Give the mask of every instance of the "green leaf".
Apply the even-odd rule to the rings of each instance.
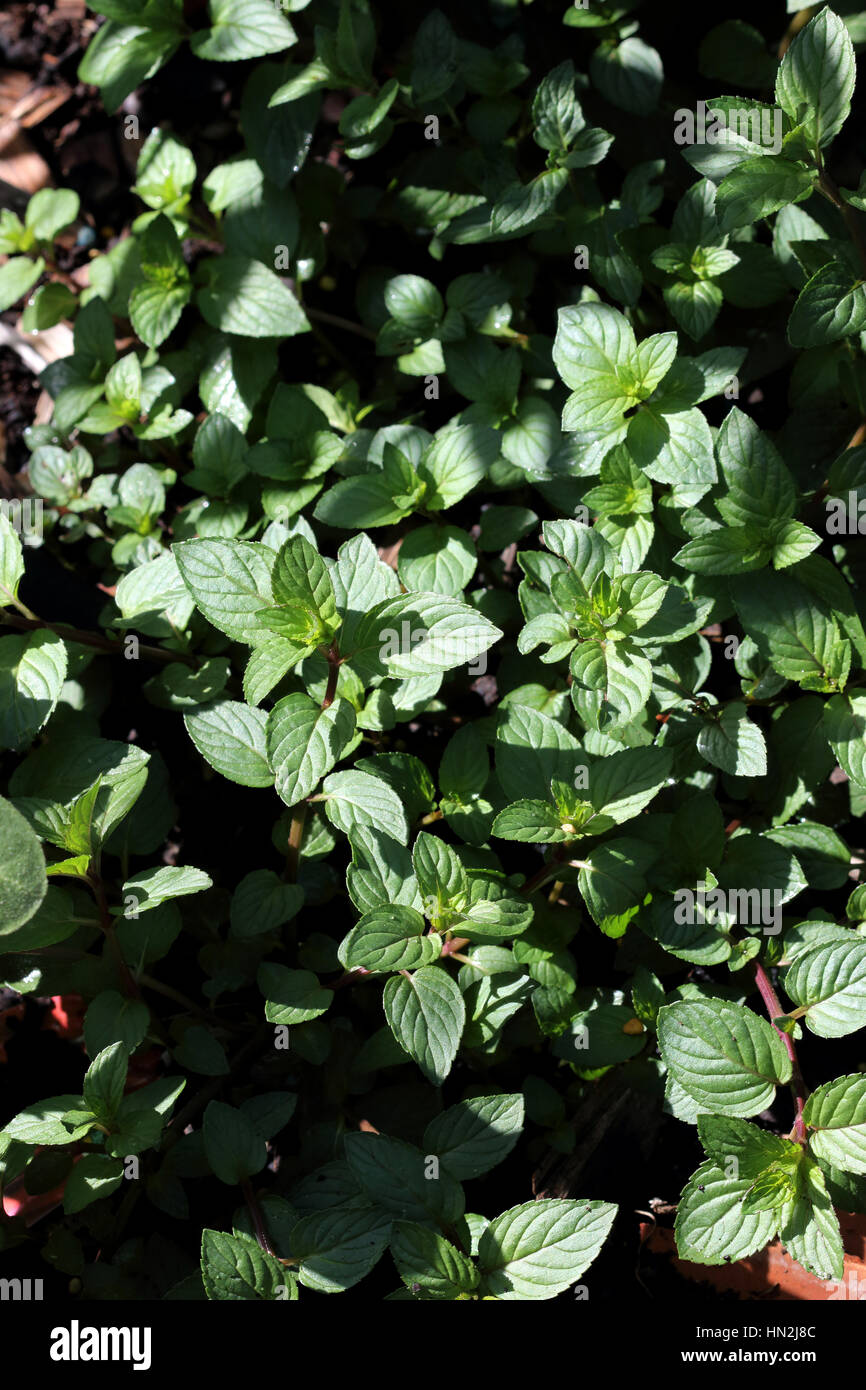
[[[697,750],[706,761],[732,775],[747,777],[767,775],[767,752],[763,732],[750,719],[745,705],[734,702],[725,706],[718,719],[712,718],[700,731],[697,741]]]
[[[413,969],[430,964],[438,958],[441,952],[442,940],[438,934],[424,935],[425,923],[423,916],[412,907],[396,905],[376,908],[365,914],[344,940],[340,949],[340,961],[348,971],[360,967],[372,973],[386,973]]]
[[[360,1132],[346,1134],[344,1140],[345,1156],[354,1177],[368,1197],[395,1218],[425,1224],[453,1223],[462,1216],[465,1204],[462,1188],[446,1169],[442,1169],[436,1178],[431,1177],[428,1156],[413,1145],[386,1135]]]
[[[303,905],[304,891],[299,885],[284,882],[272,870],[263,869],[250,871],[241,880],[234,892],[231,905],[231,936],[243,940],[274,931],[292,919]]]
[[[580,891],[593,919],[606,934],[616,937],[623,934],[628,922],[642,902],[646,893],[645,871],[654,856],[644,845],[626,836],[596,845],[587,856],[579,872],[578,883]]]
[[[803,1118],[810,1131],[809,1148],[818,1160],[850,1173],[866,1174],[866,1076],[859,1074],[844,1076],[820,1086],[809,1096],[803,1111]]]
[[[174,1050],[175,1061],[185,1068],[201,1075],[218,1076],[229,1074],[230,1069],[225,1050],[222,1045],[207,1028],[201,1025],[193,1025],[185,1030],[179,1044]]]
[[[819,1037],[831,1038],[845,1036],[863,1027],[866,1022],[866,941],[856,939],[849,941],[831,941],[799,954],[787,972],[784,982],[785,990],[805,1016],[806,1026]]]
[[[304,970],[293,970],[281,965],[266,963],[259,967],[257,983],[266,1000],[265,1015],[268,1022],[281,1025],[293,1025],[307,1022],[326,1012],[333,998],[333,991],[320,986],[317,978],[312,972]]]
[[[242,1233],[232,1235],[206,1228],[202,1233],[201,1256],[202,1279],[208,1299],[216,1301],[271,1301],[280,1297],[279,1288],[290,1288],[294,1278],[275,1258],[262,1250],[255,1239]]]
[[[354,666],[364,673],[389,675],[402,679],[443,672],[477,660],[502,636],[501,630],[470,606],[453,598],[433,593],[417,593],[387,599],[369,611],[356,630],[354,654],[350,658]]]
[[[430,525],[410,532],[401,545],[398,560],[398,573],[407,590],[417,590],[459,597],[474,574],[477,564],[475,548],[463,530],[455,526]]]
[[[9,602],[17,596],[18,584],[24,573],[23,547],[19,537],[5,513],[0,513],[0,608],[8,606]]]
[[[161,212],[147,226],[141,237],[139,263],[144,282],[135,287],[130,298],[130,318],[136,332],[148,346],[155,347],[162,343],[173,330],[193,292],[177,233],[169,218]]]
[[[48,720],[56,707],[67,672],[67,651],[62,639],[49,631],[37,631],[23,636],[8,636],[0,639],[0,747],[20,751],[28,748],[39,730]]]
[[[866,323],[866,285],[856,280],[844,263],[830,261],[819,269],[807,282],[801,291],[791,313],[788,325],[788,337],[792,346],[802,348],[819,347],[839,341],[861,331]]]
[[[157,72],[178,47],[183,37],[183,31],[171,11],[161,10],[152,16],[153,23],[143,24],[110,21],[100,28],[88,45],[78,68],[78,76],[81,81],[101,87],[103,101],[108,111],[115,111],[130,93],[142,82]],[[134,20],[139,12],[137,7],[129,19]]]
[[[585,124],[575,93],[575,71],[573,62],[569,59],[555,67],[541,82],[537,88],[532,102],[532,115],[534,127],[534,139],[544,149],[561,152],[568,150]]]
[[[166,552],[156,558],[138,566],[122,577],[115,592],[115,602],[127,625],[153,636],[168,636],[187,627],[194,610],[193,600],[179,570],[174,553]]]
[[[116,1041],[100,1052],[93,1060],[84,1078],[83,1095],[85,1104],[102,1123],[111,1125],[114,1121],[123,1098],[129,1059],[129,1054],[124,1042]]]
[[[192,33],[190,40],[192,51],[200,58],[215,61],[237,61],[283,51],[296,43],[296,34],[290,23],[278,7],[268,0],[209,0],[209,9],[212,27]]]
[[[663,78],[662,60],[656,51],[637,37],[629,37],[618,43],[604,42],[593,53],[590,65],[592,81],[605,97],[618,107],[635,115],[644,116],[653,111],[657,104]]]
[[[648,659],[629,649],[626,643],[586,641],[573,652],[570,665],[572,677],[572,700],[582,719],[593,729],[608,730],[629,723],[639,715],[649,699],[652,686],[652,669]]]
[[[778,1215],[773,1210],[743,1211],[743,1201],[752,1183],[750,1176],[731,1177],[711,1159],[700,1166],[682,1192],[678,1206],[675,1229],[677,1249],[680,1258],[707,1265],[717,1265],[744,1258],[765,1246],[776,1235]]]
[[[438,924],[449,908],[467,897],[469,889],[468,879],[458,855],[443,840],[423,830],[416,838],[412,855],[414,870],[427,915]]]
[[[94,1057],[116,1041],[122,1043],[130,1054],[138,1047],[145,1037],[150,1021],[150,1011],[142,1001],[125,997],[115,990],[105,990],[96,996],[87,1009],[84,1027],[85,1046],[89,1055]]]
[[[74,1108],[80,1109],[82,1099],[81,1095],[65,1094],[31,1104],[5,1124],[2,1132],[6,1136],[23,1143],[35,1145],[64,1145],[70,1142],[71,1136],[70,1130],[62,1123],[62,1117]]]
[[[664,287],[663,294],[665,303],[678,324],[696,341],[705,336],[715,322],[724,301],[722,290],[709,279],[690,283],[679,282]]]
[[[697,1103],[714,1113],[745,1117],[757,1114],[771,1104],[777,1084],[788,1081],[791,1074],[791,1062],[780,1037],[769,1024],[744,1007],[715,999],[689,999],[665,1006],[658,1014],[658,1037],[663,1059],[679,1083]]]
[[[618,1208],[608,1203],[553,1199],[541,1199],[513,1207],[496,1218],[484,1229],[479,1244],[479,1266],[482,1278],[482,1292],[504,1300],[553,1298],[578,1280],[596,1257],[610,1230]]]
[[[491,833],[499,838],[527,843],[562,843],[574,838],[573,830],[564,828],[562,815],[549,801],[521,799],[502,809],[496,817],[491,828]]]
[[[743,161],[721,181],[717,189],[716,206],[722,230],[727,231],[750,224],[768,216],[789,204],[800,202],[811,194],[815,179],[814,173],[803,164],[778,155],[769,154]]]
[[[410,974],[388,979],[384,993],[384,1005],[387,1021],[396,1040],[415,1062],[432,1085],[441,1086],[451,1070],[459,1045],[465,1020],[465,1005],[459,988],[443,968],[430,964]]]
[[[286,284],[270,269],[258,261],[227,253],[206,262],[200,271],[204,286],[198,290],[197,301],[203,317],[211,326],[225,333],[254,338],[286,338],[309,330],[309,323],[299,303]],[[274,13],[270,0],[261,1]]]
[[[798,1162],[800,1150],[797,1145],[741,1120],[729,1116],[699,1115],[697,1122],[698,1132],[707,1156],[723,1169],[727,1167],[735,1171],[736,1175],[755,1181],[769,1166],[782,1162]]]
[[[352,833],[352,861],[347,870],[347,886],[353,901],[361,913],[390,904],[404,904],[419,910],[421,905],[417,884],[412,873],[412,861],[407,849],[385,833],[356,825]]]
[[[17,768],[10,781],[10,790],[15,798],[32,798],[44,802],[50,795],[50,802],[67,809],[101,778],[91,822],[91,834],[101,842],[107,840],[112,831],[134,806],[148,779],[149,755],[133,745],[65,731],[61,741],[49,738]],[[40,831],[44,833],[43,823],[36,816]]]
[[[783,1244],[792,1256],[808,1270],[819,1278],[841,1280],[844,1275],[844,1253],[839,1223],[826,1187],[825,1177],[818,1165],[805,1153],[798,1172],[798,1192],[782,1208],[780,1223],[780,1237]]]
[[[385,286],[384,297],[386,307],[390,315],[414,334],[425,339],[431,337],[444,315],[445,307],[440,293],[430,281],[416,275],[403,274],[391,278]]]
[[[709,532],[688,542],[675,553],[674,560],[684,568],[701,575],[719,575],[738,574],[765,568],[771,556],[771,544],[763,534],[748,526],[723,528]]]
[[[329,639],[339,627],[333,586],[327,566],[315,549],[302,535],[290,537],[279,551],[271,576],[274,606],[263,611],[262,617],[269,627],[280,636],[314,649],[316,645]]]
[[[39,840],[24,818],[9,801],[0,796],[0,838],[4,847],[0,867],[0,937],[14,932],[32,918],[44,900],[48,888],[44,857]]]
[[[458,70],[456,37],[449,21],[439,9],[428,11],[415,32],[412,48],[411,85],[414,102],[420,106],[443,95],[457,78]]]
[[[637,401],[636,346],[633,332],[624,316],[616,310],[603,305],[585,304],[559,310],[553,358],[559,374],[572,391],[565,405],[562,422],[564,430],[576,430],[595,439],[602,439],[611,446],[620,441],[626,433],[625,411]]]
[[[841,642],[838,627],[821,602],[792,576],[769,572],[762,576],[760,586],[748,581],[732,583],[732,591],[738,614],[745,630],[778,673],[790,680],[809,681],[808,689],[828,689],[827,679],[839,671],[837,661],[846,644]]]
[[[491,232],[496,236],[511,236],[520,231],[528,232],[547,214],[552,212],[559,194],[566,186],[568,179],[567,169],[547,169],[526,185],[516,183],[509,186],[496,202],[492,210],[490,222]]]
[[[348,701],[338,698],[324,710],[306,694],[298,692],[280,699],[267,717],[267,754],[276,779],[275,783],[278,794],[287,805],[292,806],[311,794],[324,776],[341,757],[354,732],[355,726],[354,710]]]
[[[243,786],[268,787],[275,783],[266,742],[267,717],[264,712],[237,701],[220,700],[184,714],[184,724],[195,746],[208,763],[224,777]]]
[[[222,1182],[234,1186],[260,1171],[267,1161],[267,1150],[265,1141],[241,1111],[223,1102],[211,1100],[204,1111],[202,1127],[205,1156],[212,1170]]]
[[[420,1224],[399,1221],[394,1223],[390,1241],[392,1254],[400,1276],[410,1290],[422,1289],[428,1298],[452,1301],[472,1292],[478,1284],[479,1274],[472,1262],[439,1234]]]
[[[465,424],[439,432],[423,456],[418,468],[419,476],[428,483],[428,493],[425,502],[430,510],[436,511],[453,506],[484,478],[498,457],[500,444],[499,438],[493,430],[481,425]]]
[[[128,897],[135,900],[135,914],[139,915],[158,906],[162,902],[202,891],[212,886],[212,879],[201,870],[189,867],[156,867],[139,872],[124,883],[122,893],[126,910],[129,914]]]
[[[472,1097],[444,1110],[429,1123],[425,1131],[422,1146],[426,1152],[437,1154],[448,1171],[459,1181],[481,1176],[497,1165],[512,1151],[522,1132],[524,1120],[524,1099],[521,1093]]]
[[[338,1293],[354,1286],[371,1271],[387,1246],[391,1228],[391,1218],[379,1208],[361,1200],[357,1204],[349,1203],[331,1209],[311,1213],[292,1226],[290,1237],[290,1248],[294,1259],[298,1261],[300,1283],[306,1287],[325,1293]]]
[[[847,776],[859,787],[866,788],[866,696],[853,693],[847,696],[833,695],[823,706],[823,728],[835,756]]]
[[[274,562],[273,553],[266,547],[255,543],[210,538],[187,541],[174,545],[172,552],[184,584],[199,610],[213,625],[233,640],[252,644],[267,640],[271,635],[260,614],[272,600],[270,572]]]
[[[810,528],[796,521],[787,521],[774,528],[772,532],[773,550],[773,566],[777,569],[785,568],[806,558],[821,544],[821,537]]]
[[[52,282],[39,287],[28,301],[20,322],[21,331],[25,333],[39,333],[54,326],[62,320],[72,318],[78,303],[75,296],[67,286],[59,282]]]
[[[25,218],[25,225],[39,241],[51,241],[63,230],[74,222],[79,215],[80,201],[78,194],[72,190],[44,188],[33,194],[28,203]]]
[[[10,308],[28,292],[36,283],[45,269],[45,261],[40,257],[34,261],[28,256],[10,257],[0,269],[0,312]]]
[[[572,783],[577,765],[582,761],[580,745],[563,723],[528,705],[514,704],[502,712],[496,732],[496,774],[507,800],[516,800],[526,796],[548,800],[552,779]]]
[[[110,1196],[122,1183],[124,1176],[124,1167],[122,1159],[96,1154],[84,1154],[73,1167],[66,1180],[63,1195],[63,1211],[68,1215],[79,1212],[95,1201]]]
[[[831,142],[847,118],[854,89],[856,68],[853,43],[845,24],[830,8],[824,8],[796,36],[785,54],[776,76],[775,98],[794,126],[802,126],[804,136],[813,150],[822,148]]]
[[[367,0],[341,0],[337,30],[335,54],[339,70],[347,75],[353,83],[364,88],[368,86],[376,40],[375,31]]]
[[[600,760],[592,769],[590,777],[590,792],[593,809],[601,816],[608,817],[617,824],[630,820],[644,810],[668,780],[673,766],[671,757],[666,750],[655,747],[626,749]],[[592,821],[587,828],[591,834]]]

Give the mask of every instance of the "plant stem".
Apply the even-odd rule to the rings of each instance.
[[[115,924],[108,907],[104,884],[97,872],[92,869],[88,875],[87,880],[93,892],[99,910],[100,924],[115,964],[115,968],[124,994],[129,998],[140,998],[140,990],[125,961],[115,931]]]
[[[559,844],[554,850],[550,860],[544,863],[523,885],[519,890],[522,895],[527,896],[545,884],[550,878],[555,876],[561,863],[566,857],[567,847]]]
[[[851,240],[858,254],[862,266],[866,275],[866,234],[862,220],[857,210],[843,199],[837,184],[825,170],[819,158],[819,174],[818,189],[841,213]]]
[[[320,321],[353,333],[370,341],[376,342],[377,334],[373,331],[352,321],[326,311],[312,308],[305,306],[305,311],[309,319]]]
[[[792,1064],[791,1090],[795,1101],[796,1115],[794,1130],[797,1141],[802,1144],[806,1143],[806,1130],[803,1118],[803,1111],[807,1097],[807,1093],[792,1037],[777,1027],[772,1020],[784,1014],[784,1010],[766,972],[760,962],[756,959],[754,975],[755,982],[769,1016],[770,1022],[783,1041]]]
[[[339,674],[340,660],[339,651],[335,642],[332,642],[327,652],[327,658],[329,666],[328,680],[325,694],[321,706],[322,710],[329,709],[335,697]]]
[[[548,903],[552,905],[556,903],[561,893],[564,886],[564,881],[560,880],[556,880],[548,895]]]
[[[335,990],[357,982],[366,977],[372,977],[372,972],[363,967],[356,966],[346,971],[334,981],[328,982],[327,988]]]
[[[182,1138],[186,1127],[197,1113],[206,1106],[209,1101],[216,1096],[226,1081],[226,1075],[220,1075],[197,1092],[176,1116],[172,1118],[165,1130],[160,1146],[162,1151],[166,1151]],[[256,1031],[252,1038],[229,1060],[229,1075],[237,1081],[243,1069],[261,1050],[266,1040],[274,1038],[272,1025],[262,1024]]]
[[[240,1185],[253,1222],[257,1241],[264,1252],[272,1256],[276,1254],[267,1231],[264,1216],[255,1193],[251,1185],[249,1178],[245,1178]]]
[[[194,1013],[197,1017],[208,1020],[221,1026],[230,1027],[208,1010],[197,1004],[180,991],[148,974],[144,973],[138,975],[138,984],[176,1002],[186,1010]]]
[[[23,631],[44,630],[53,632],[66,640],[114,655],[124,655],[124,641],[106,637],[100,634],[53,623],[34,617],[28,618],[4,611],[0,615],[0,623]],[[188,654],[170,651],[140,643],[137,651],[141,658],[161,663],[181,662],[192,667],[197,667],[196,658]]]
[[[290,882],[297,882],[300,859],[300,853],[303,837],[307,812],[307,802],[301,802],[293,809],[287,851],[287,876]]]

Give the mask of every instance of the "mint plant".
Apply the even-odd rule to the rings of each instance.
[[[827,7],[773,36],[734,16],[706,34],[692,108],[668,79],[648,11],[598,4],[469,15],[451,4],[393,25],[367,0],[278,5],[269,0],[103,0],[79,78],[98,87],[109,120],[137,146],[130,227],[74,277],[63,268],[64,236],[89,217],[86,191],[44,190],[0,222],[0,309],[20,308],[23,333],[67,323],[72,349],[39,376],[52,408],[28,429],[25,478],[41,524],[22,528],[20,500],[0,506],[0,985],[26,1001],[81,997],[81,1094],[35,1095],[0,1128],[0,1245],[9,1268],[35,1243],[83,1297],[290,1301],[350,1290],[395,1300],[574,1299],[618,1216],[630,1251],[628,1198],[612,1184],[536,1197],[532,1171],[546,1153],[576,1154],[587,1105],[603,1084],[649,1097],[694,1172],[677,1201],[676,1246],[683,1260],[718,1266],[778,1241],[820,1282],[844,1276],[838,1211],[866,1212],[866,1088],[859,1049],[866,1020],[866,898],[859,821],[866,807],[866,656],[860,542],[866,481],[866,203],[849,118],[862,26]],[[229,131],[136,124],[174,72],[229,118]],[[56,1205],[28,1226],[26,1201],[57,1188]],[[619,1280],[612,1243],[596,1277]],[[68,573],[88,596],[76,612]]]

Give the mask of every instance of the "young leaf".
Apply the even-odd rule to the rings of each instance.
[[[858,1074],[839,1078],[820,1086],[809,1096],[803,1111],[803,1118],[810,1131],[809,1146],[812,1153],[825,1164],[831,1164],[844,1171],[859,1174],[866,1174],[866,1076]]]

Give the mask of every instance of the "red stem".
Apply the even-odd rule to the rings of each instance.
[[[805,1144],[807,1138],[803,1112],[807,1096],[806,1088],[791,1035],[778,1028],[772,1020],[784,1014],[784,1010],[766,972],[760,962],[755,960],[755,982],[768,1013],[771,1024],[783,1041],[792,1063],[791,1091],[795,1101],[796,1111],[794,1130],[798,1142]]]
[[[321,705],[322,710],[329,708],[335,697],[339,673],[340,661],[339,653],[335,643],[332,643],[327,654],[329,669],[328,682],[324,698]]]

